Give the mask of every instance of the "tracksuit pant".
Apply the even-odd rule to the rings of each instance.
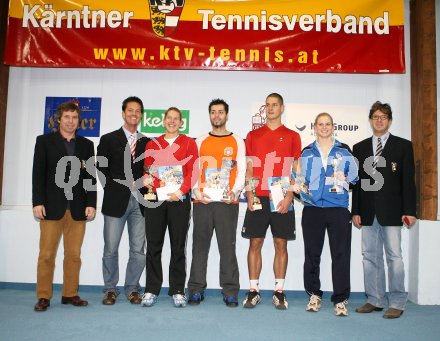
[[[146,261],[146,282],[145,291],[157,295],[159,295],[163,280],[162,265],[162,251],[166,230],[168,228],[170,241],[171,253],[169,268],[169,295],[180,294],[184,294],[185,283],[186,279],[186,245],[191,207],[189,195],[182,201],[174,202],[164,201],[160,206],[152,208],[145,207],[145,224],[147,244]]]
[[[309,295],[315,295],[322,297],[320,278],[320,265],[321,257],[325,236],[325,231],[327,230],[332,261],[332,271],[333,293],[330,300],[335,304],[339,303],[349,298],[350,292],[350,273],[351,239],[352,228],[351,219],[351,215],[347,208],[339,207],[329,207],[325,208],[305,206],[302,215],[302,224],[305,254],[304,271],[304,283],[305,289]]]
[[[197,203],[194,204],[193,222],[193,239],[192,260],[190,276],[188,283],[189,296],[203,290],[207,287],[206,277],[208,257],[212,236],[215,229],[220,258],[220,284],[223,294],[232,297],[237,297],[239,289],[239,270],[236,255],[236,239],[238,215],[239,209],[238,204],[228,204],[220,202],[214,202],[209,204]]]

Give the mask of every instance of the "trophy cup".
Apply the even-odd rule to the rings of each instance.
[[[225,180],[226,181],[224,190],[222,198],[222,200],[226,201],[230,201],[231,199],[230,195],[228,194],[230,190],[229,180],[230,178],[230,174],[232,170],[236,165],[236,160],[224,159],[222,161],[222,169],[225,173],[224,181]]]
[[[330,189],[329,191],[333,193],[340,193],[342,192],[342,188],[336,183],[338,182],[337,175],[336,175],[338,167],[341,161],[340,159],[335,157],[330,162],[333,168],[333,185]]]
[[[247,187],[252,191],[253,197],[253,201],[252,206],[254,210],[259,210],[263,208],[259,199],[256,195],[256,188],[259,182],[259,178],[252,177],[252,178],[247,179]]]
[[[146,177],[146,182],[149,183],[145,185],[147,188],[147,192],[148,193],[144,194],[144,199],[149,201],[156,200],[157,197],[156,196],[152,190],[152,185],[154,181],[154,176],[152,175],[153,171],[154,171],[152,167],[146,166],[145,165],[144,170],[147,172]]]

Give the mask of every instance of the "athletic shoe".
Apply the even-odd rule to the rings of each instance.
[[[157,295],[150,293],[146,293],[142,296],[142,300],[141,305],[144,307],[150,307],[156,304],[158,298]]]
[[[306,311],[313,312],[318,312],[321,306],[321,299],[319,296],[315,295],[311,295],[309,299],[309,301],[306,307]]]
[[[204,291],[199,291],[201,292],[197,292],[189,296],[188,303],[188,304],[193,305],[199,305],[201,301],[204,301],[205,295],[204,296]]]
[[[348,302],[346,299],[345,301],[335,304],[334,309],[336,316],[348,316],[348,312],[347,308]]]
[[[175,307],[186,307],[187,301],[185,295],[179,294],[174,294],[173,297],[173,302]]]
[[[243,307],[246,308],[253,308],[258,304],[259,304],[261,300],[260,293],[257,291],[249,291],[246,295],[246,297],[244,301],[243,302]]]
[[[223,300],[226,305],[226,306],[231,307],[237,307],[238,305],[238,301],[237,297],[231,296],[223,295]]]
[[[286,297],[283,291],[274,291],[273,296],[273,304],[275,305],[276,309],[283,310],[289,309],[288,308],[288,302],[286,301]]]

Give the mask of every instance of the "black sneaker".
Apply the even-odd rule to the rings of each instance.
[[[274,291],[273,296],[273,304],[275,305],[276,309],[283,310],[287,310],[288,308],[288,303],[286,299],[286,297],[283,291]]]
[[[193,305],[199,305],[201,301],[203,301],[205,297],[204,296],[204,291],[199,291],[201,292],[197,292],[189,296],[188,303],[188,304]]]
[[[258,304],[259,304],[261,300],[260,293],[257,291],[249,291],[246,295],[246,297],[244,301],[243,302],[243,307],[246,308],[253,308]]]
[[[231,307],[237,307],[238,305],[238,301],[237,297],[233,296],[231,296],[223,295],[223,300],[226,305],[226,306]]]

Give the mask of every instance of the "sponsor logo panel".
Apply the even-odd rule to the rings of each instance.
[[[57,124],[54,116],[59,105],[66,102],[72,102],[78,105],[81,111],[81,120],[77,134],[81,136],[90,137],[100,137],[101,105],[102,99],[97,97],[46,97],[44,124],[44,134],[46,134],[57,130]]]

